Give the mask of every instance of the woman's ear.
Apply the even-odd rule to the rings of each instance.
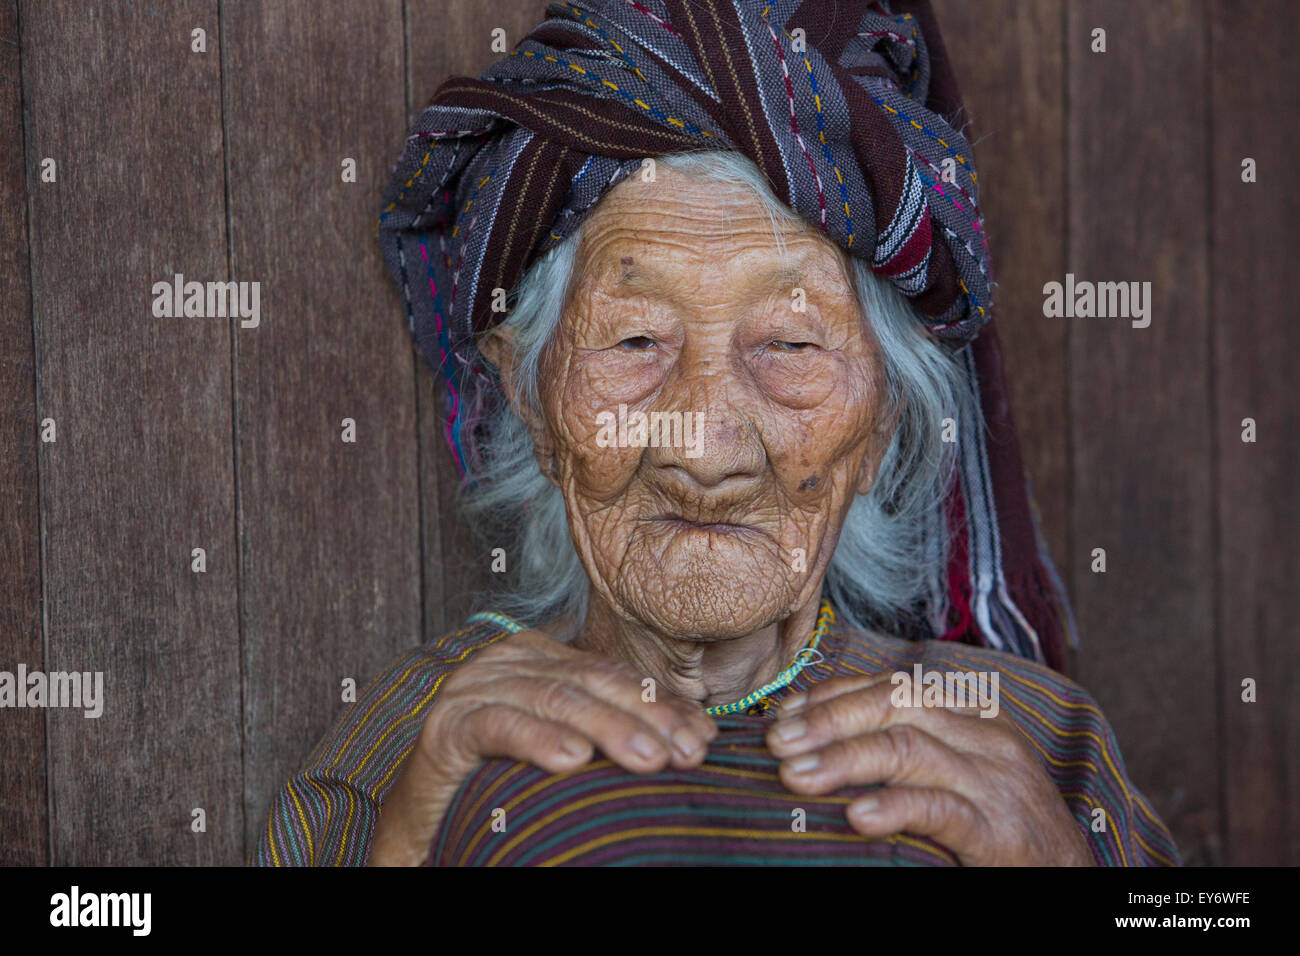
[[[875,482],[881,462],[892,441],[894,434],[901,420],[901,414],[898,408],[892,401],[877,414],[877,421],[864,454],[859,474],[857,493],[861,495],[868,494]]]
[[[538,465],[544,475],[554,481],[559,475],[552,441],[542,418],[521,393],[516,374],[516,353],[514,347],[514,328],[502,323],[485,334],[478,340],[478,348],[486,360],[497,369],[505,395],[515,413],[524,423],[533,439]]]
[[[500,371],[503,355],[513,340],[513,329],[503,324],[497,326],[480,337],[477,344],[479,350],[491,365]]]
[[[498,372],[505,396],[516,413],[532,427],[526,416],[525,402],[520,394],[516,374],[516,353],[514,347],[514,329],[508,325],[502,324],[492,329],[479,338],[477,344],[479,351],[484,357]]]
[[[874,452],[875,442],[873,442],[863,457],[860,467],[856,491],[857,495],[865,495],[869,493],[874,483],[879,463],[879,459]]]

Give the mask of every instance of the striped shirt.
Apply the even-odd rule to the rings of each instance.
[[[990,650],[943,642],[906,642],[869,634],[835,621],[821,640],[821,660],[806,666],[788,686],[760,700],[746,713],[718,718],[719,730],[701,767],[635,775],[600,757],[579,770],[555,775],[529,764],[501,758],[488,759],[466,778],[449,806],[430,850],[429,865],[955,865],[953,853],[929,839],[902,834],[881,840],[853,832],[843,814],[847,803],[871,787],[846,788],[819,797],[789,793],[776,775],[779,762],[765,747],[764,736],[779,701],[831,676],[923,671],[998,673],[1000,707],[1026,735],[1080,827],[1099,866],[1178,865],[1178,853],[1169,831],[1128,777],[1112,731],[1093,699],[1076,684],[1043,665]],[[408,653],[372,682],[309,756],[305,767],[277,794],[250,863],[254,865],[363,865],[367,859],[379,810],[446,676],[482,649],[523,626],[501,615],[480,615],[463,628]]]

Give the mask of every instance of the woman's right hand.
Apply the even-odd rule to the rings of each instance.
[[[652,702],[643,699],[643,677],[626,664],[564,645],[538,630],[523,630],[488,647],[447,677],[428,713],[414,747],[384,801],[368,861],[369,865],[421,865],[429,854],[431,843],[448,805],[464,779],[487,757],[505,757],[534,764],[554,774],[573,770],[591,761],[595,749],[631,773],[651,773],[669,765],[683,770],[701,764],[718,727],[699,705],[660,691]]]

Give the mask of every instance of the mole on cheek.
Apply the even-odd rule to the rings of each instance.
[[[626,256],[621,258],[621,264],[626,265],[633,265],[634,261],[632,257]]]
[[[816,488],[820,480],[818,476],[814,474],[801,481],[797,489],[802,492],[811,490]]]

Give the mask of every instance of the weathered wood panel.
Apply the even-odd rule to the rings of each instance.
[[[1210,59],[1218,65],[1244,42],[1250,50],[1248,69],[1210,70],[1213,97],[1211,326],[1214,367],[1214,435],[1218,465],[1218,636],[1223,670],[1215,689],[1222,721],[1225,863],[1261,863],[1300,864],[1300,702],[1293,690],[1300,679],[1293,630],[1297,615],[1296,583],[1300,578],[1296,539],[1300,516],[1295,493],[1300,427],[1293,360],[1300,348],[1291,280],[1300,248],[1295,235],[1300,206],[1293,178],[1296,147],[1295,94],[1300,78],[1292,42],[1294,5],[1274,0],[1242,7],[1213,4]],[[1243,679],[1257,681],[1257,702],[1242,701]],[[1242,442],[1243,419],[1256,421],[1256,443]],[[1243,183],[1243,159],[1255,160],[1257,182]]]
[[[446,413],[442,405],[439,384],[422,358],[416,375],[419,404],[420,461],[424,515],[423,553],[426,596],[425,640],[459,627],[471,608],[473,593],[491,587],[490,553],[480,553],[468,526],[455,510],[455,490],[460,476],[442,432]],[[448,4],[442,0],[408,0],[407,21],[410,105],[412,121],[446,78],[454,74],[477,75],[502,54],[491,51],[492,30],[503,28],[509,50],[544,16],[545,2],[518,3],[513,0]]]
[[[363,13],[353,3],[227,4],[223,8],[231,259],[234,278],[262,282],[261,325],[237,331],[235,377],[245,710],[245,804],[249,850],[263,825],[271,798],[343,709],[342,680],[352,677],[360,687],[420,638],[420,569],[416,426],[410,342],[379,253],[376,227],[383,187],[406,128],[402,5],[392,0]],[[355,182],[344,181],[344,160],[356,160]],[[344,442],[344,418],[355,422],[355,442]]]
[[[201,282],[227,278],[217,6],[210,0],[153,7],[89,4],[72,17],[60,4],[21,3],[25,91],[29,104],[27,155],[57,161],[57,183],[39,183],[30,167],[32,280],[37,368],[37,415],[56,420],[58,440],[40,449],[44,596],[49,670],[103,672],[105,704],[98,720],[66,708],[47,711],[52,864],[224,863],[237,856],[241,845],[239,680],[230,406],[230,324],[225,318],[155,318],[151,286],[178,273]],[[192,52],[190,30],[207,30],[208,53]],[[206,811],[207,832],[191,832],[192,809]],[[206,573],[191,571],[193,548],[206,550]]]
[[[0,141],[8,145],[0,155],[0,502],[0,625],[0,670],[14,672],[20,662],[40,671],[44,660],[40,594],[40,547],[34,349],[32,336],[27,224],[27,158],[24,153],[23,109],[17,0],[0,2]],[[0,865],[38,865],[48,862],[45,722],[40,710],[16,710],[0,713],[0,855]]]
[[[1068,534],[1069,503],[1067,365],[1068,323],[1043,318],[1043,284],[1064,274],[1065,252],[1065,81],[1062,7],[1058,0],[1028,3],[1006,0],[976,4],[942,0],[934,6],[966,105],[980,178],[980,201],[994,264],[996,313],[1024,460],[1051,555],[1067,581],[1073,557]]]
[[[1221,685],[1215,668],[1212,456],[1208,338],[1208,234],[1206,225],[1209,110],[1205,92],[1208,35],[1205,3],[1184,1],[1135,4],[1111,0],[1068,4],[1069,145],[1067,270],[1079,281],[1151,282],[1150,326],[1135,329],[1128,318],[1060,318],[1070,325],[1070,384],[1073,457],[1073,591],[1084,643],[1079,673],[1113,724],[1133,776],[1168,822],[1188,863],[1219,861],[1219,732],[1214,705]],[[1106,573],[1091,572],[1091,553],[1105,548]],[[1092,52],[1092,30],[1105,29],[1106,52]]]

